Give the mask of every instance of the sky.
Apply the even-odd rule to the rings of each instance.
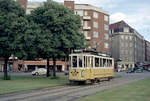
[[[110,16],[110,24],[113,23],[123,20],[138,32],[147,40],[150,41],[150,0],[73,0],[76,2],[74,3],[79,3],[90,4],[97,7],[101,7],[105,10],[109,12]],[[37,1],[42,2],[47,0],[28,0],[31,1]],[[62,2],[65,0],[53,0],[58,2]]]

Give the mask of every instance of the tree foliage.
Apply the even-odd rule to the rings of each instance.
[[[15,1],[11,0],[0,0],[0,56],[7,57],[9,57],[12,53],[14,48],[13,47],[13,43],[15,39],[16,35],[13,31],[15,31],[11,28],[13,28],[17,20],[18,21],[20,19],[21,19],[25,16],[25,12],[23,8],[18,4]]]
[[[7,79],[7,64],[8,60],[11,55],[11,54],[15,53],[14,44],[13,44],[16,37],[15,31],[18,30],[19,33],[17,34],[21,34],[23,33],[22,31],[24,30],[17,29],[19,28],[13,29],[16,25],[16,22],[20,20],[23,20],[25,16],[25,10],[20,6],[22,5],[17,4],[15,1],[11,0],[0,0],[0,55],[2,58],[3,56],[5,60],[4,69],[4,78]]]
[[[4,75],[7,79],[7,63],[9,58],[12,54],[16,56],[21,59],[32,59],[36,57],[36,55],[35,48],[36,50],[35,44],[37,40],[38,42],[38,32],[39,34],[38,26],[32,22],[30,22],[27,20],[24,8],[19,4],[17,3],[13,0],[0,0],[0,55],[2,58],[3,56],[5,60],[4,71]]]
[[[29,19],[35,23],[40,27],[41,31],[41,39],[38,44],[38,52],[39,57],[45,58],[49,58],[52,57],[54,62],[56,59],[57,58],[68,55],[68,49],[78,49],[85,48],[85,40],[84,36],[81,32],[80,29],[81,25],[81,21],[80,16],[76,15],[73,14],[72,10],[64,6],[50,0],[46,2],[45,2],[43,6],[36,8],[38,9],[33,10],[29,16]],[[52,69],[55,69],[55,65],[54,68]],[[55,76],[55,73],[54,74]]]

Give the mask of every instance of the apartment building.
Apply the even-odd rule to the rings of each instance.
[[[119,61],[119,65],[120,64],[124,67],[134,67],[136,63],[137,65],[140,64],[144,63],[145,57],[145,48],[144,37],[138,33],[135,29],[131,28],[126,22],[122,21],[121,21],[110,25],[111,42],[111,53],[112,57],[116,60],[114,61]]]
[[[64,5],[72,9],[74,13],[80,15],[82,20],[82,28],[81,28],[84,35],[89,45],[89,48],[95,49],[95,50],[100,52],[109,54],[110,52],[110,42],[109,25],[109,13],[101,8],[96,7],[88,4],[74,4],[76,3],[72,0],[65,0],[64,3]]]
[[[145,61],[150,64],[150,42],[146,40],[145,41]]]

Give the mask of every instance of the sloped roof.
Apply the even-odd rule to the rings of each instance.
[[[134,29],[132,27],[128,25],[125,21],[121,20],[121,21],[114,23],[110,25],[110,29],[121,28],[126,27],[130,27],[128,28]]]

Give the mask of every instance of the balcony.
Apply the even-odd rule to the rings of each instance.
[[[92,28],[89,26],[83,26],[83,30],[90,30]]]
[[[91,37],[85,37],[86,40],[91,40]]]
[[[83,16],[83,19],[86,20],[91,20],[91,16]]]

